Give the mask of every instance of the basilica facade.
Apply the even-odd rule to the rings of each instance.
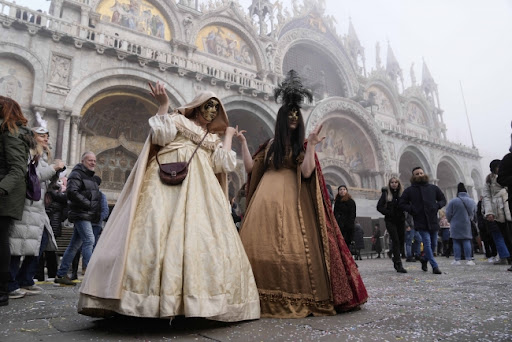
[[[305,103],[302,108],[307,133],[322,122],[326,139],[316,148],[327,183],[335,187],[345,183],[358,204],[358,216],[377,216],[375,202],[390,176],[399,175],[403,183],[408,184],[412,168],[420,165],[449,198],[456,196],[456,184],[462,180],[475,198],[480,192],[483,178],[478,150],[448,141],[437,86],[423,61],[421,80],[417,81],[412,65],[409,72],[411,86],[405,88],[403,72],[389,45],[382,63],[380,45],[376,45],[375,69],[367,70],[364,50],[351,23],[347,22],[348,33],[342,36],[336,32],[333,16],[325,14],[325,3],[321,0],[292,1],[292,9],[284,8],[280,1],[256,0],[246,10],[235,0],[199,1],[187,0],[51,0],[50,13],[0,0],[0,93],[18,101],[33,126],[37,111],[48,124],[54,157],[63,159],[68,165],[75,165],[84,151],[95,151],[98,160],[97,173],[103,180],[102,187],[111,203],[115,202],[149,133],[148,118],[156,113],[157,105],[148,92],[147,82],[159,81],[165,84],[173,108],[188,103],[198,91],[209,90],[216,93],[227,109],[231,125],[247,130],[247,140],[252,151],[272,136],[279,104],[273,100],[273,90],[291,68],[296,70],[314,95],[313,101]],[[230,194],[234,195],[246,180],[241,160],[237,171],[230,174]],[[236,141],[233,148],[240,152]]]

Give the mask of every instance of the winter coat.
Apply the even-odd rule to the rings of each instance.
[[[476,204],[474,200],[470,198],[466,192],[460,192],[457,197],[450,201],[446,209],[446,217],[450,224],[450,237],[453,239],[471,239],[473,238],[470,220],[474,220],[476,213]]]
[[[484,185],[483,192],[483,208],[484,216],[490,215],[490,214],[494,215],[496,221],[503,223],[512,220],[510,211],[509,207],[507,203],[508,196],[507,191],[504,187],[497,182],[497,175],[492,173],[487,176],[486,181]]]
[[[385,216],[385,220],[395,223],[400,222],[405,222],[405,217],[404,212],[398,207],[399,194],[397,190],[388,189],[387,187],[382,188],[382,193],[380,198],[377,204],[377,210]],[[392,200],[387,202],[388,191],[392,191]]]
[[[498,173],[497,182],[504,187],[508,187],[508,202],[509,210],[512,211],[512,153],[508,153],[508,154],[504,156],[500,163]]]
[[[399,200],[399,207],[412,215],[414,222],[415,230],[424,231],[429,231],[434,232],[440,229],[437,216],[438,210],[446,205],[446,200],[444,195],[440,189],[435,185],[427,183],[414,183],[405,190]]]
[[[68,206],[69,208],[68,218],[70,222],[81,221],[89,221],[92,223],[96,223],[100,221],[101,203],[101,196],[98,185],[94,179],[94,172],[88,169],[81,163],[76,165],[68,176],[67,189]]]
[[[50,224],[56,237],[60,237],[62,233],[62,228],[61,223],[66,219],[65,210],[67,206],[67,197],[66,193],[61,191],[57,189],[53,189],[48,191],[48,192],[51,197],[51,201],[50,205],[46,208],[46,212],[50,220]]]
[[[9,240],[11,255],[20,256],[26,255],[31,256],[39,255],[39,252],[44,229],[46,229],[49,235],[49,244],[47,249],[52,251],[57,250],[57,246],[49,219],[46,213],[44,203],[44,197],[47,187],[46,183],[56,172],[52,165],[48,165],[46,153],[39,160],[36,171],[41,184],[41,199],[38,201],[33,201],[25,198],[25,203],[21,220],[15,220],[9,231]]]
[[[363,249],[365,248],[364,241],[364,233],[362,227],[358,223],[354,225],[354,229],[353,240],[355,244],[355,248],[358,249]]]
[[[29,145],[26,138],[32,134],[25,126],[18,125],[18,132],[11,134],[7,129],[0,131],[0,189],[7,194],[0,195],[0,217],[9,217],[16,220],[21,220],[25,202],[26,192],[26,178],[29,153]],[[4,120],[0,119],[0,127]]]
[[[342,232],[345,231],[353,231],[356,215],[356,206],[355,201],[351,198],[345,201],[341,200],[341,196],[337,196],[335,201],[334,208],[334,214],[337,222]]]
[[[376,251],[377,253],[381,253],[382,251],[382,246],[380,236],[381,238],[381,233],[379,229],[378,229],[374,231],[372,238],[372,250]]]

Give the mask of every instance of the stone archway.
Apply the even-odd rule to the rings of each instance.
[[[475,169],[473,169],[471,173],[471,177],[473,181],[473,192],[469,195],[478,200],[483,193],[483,186],[484,188],[483,178],[479,171]]]
[[[351,176],[351,175],[341,168],[335,165],[326,165],[322,162],[322,170],[326,184],[330,184],[334,192],[337,187],[341,185],[345,185],[349,187],[356,187],[356,182]]]
[[[409,146],[404,149],[400,156],[398,166],[398,171],[400,175],[400,179],[405,188],[406,187],[410,186],[410,179],[412,175],[412,169],[419,166],[423,168],[424,172],[432,178],[432,171],[429,163],[427,159],[423,153],[417,148],[413,146]]]
[[[457,197],[457,184],[460,182],[465,182],[465,181],[460,170],[454,162],[446,157],[441,159],[439,163],[438,163],[436,175],[437,179],[437,185],[445,195],[445,196],[448,201],[453,198]]]

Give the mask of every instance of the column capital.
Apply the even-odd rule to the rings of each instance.
[[[63,110],[57,110],[58,118],[58,120],[66,120],[68,116],[71,116],[71,111]]]
[[[72,124],[78,125],[80,123],[81,117],[82,116],[71,115],[70,118],[71,116],[71,120]]]
[[[45,112],[46,112],[46,108],[44,107],[37,106],[33,106],[32,108],[34,112],[34,113],[36,112],[38,112],[42,115],[40,116],[44,116]]]

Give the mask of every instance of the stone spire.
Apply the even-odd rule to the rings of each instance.
[[[351,19],[349,19],[349,25],[348,34],[345,39],[346,45],[351,57],[353,63],[357,70],[362,74],[366,76],[366,72],[365,59],[364,49],[359,40],[357,34],[353,25]],[[358,57],[361,56],[362,64],[362,69],[358,63]]]
[[[437,89],[437,85],[434,80],[429,70],[425,61],[424,59],[423,61],[422,76],[422,85],[421,83],[422,88],[425,92],[427,95],[433,93],[438,90]]]
[[[270,32],[274,31],[274,27],[273,7],[272,3],[268,0],[253,0],[251,5],[249,7],[249,11],[250,17],[257,16],[259,21],[258,23],[260,28],[260,35],[264,36],[268,34],[268,30],[266,21],[266,17],[268,14],[271,27]]]
[[[401,81],[402,89],[404,88],[403,85],[403,79],[402,70],[397,60],[389,43],[388,41],[387,59],[386,68],[386,72],[389,77],[393,82],[396,86],[397,84],[397,78],[399,77]]]

